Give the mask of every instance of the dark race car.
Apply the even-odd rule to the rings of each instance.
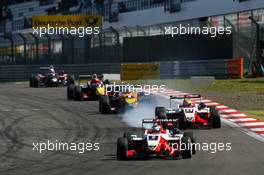
[[[73,84],[69,85],[67,88],[67,98],[70,100],[82,101],[85,100],[97,100],[99,95],[104,93],[104,85],[109,83],[109,81],[107,80],[103,81],[103,75],[98,75],[98,77],[95,73],[94,75],[79,75],[79,80],[77,85]],[[85,79],[89,79],[91,80],[86,83],[83,83],[80,81]]]
[[[60,71],[57,73],[55,73],[54,68],[46,67],[40,67],[40,69],[43,72],[35,75],[31,75],[29,82],[30,87],[36,87],[34,88],[43,87],[51,87],[66,86],[70,84],[74,84],[74,76],[73,76],[70,74],[65,73],[64,71]],[[53,72],[49,71],[53,68]]]
[[[142,104],[145,103],[155,103],[155,99],[152,93],[147,95],[143,92],[135,92],[128,89],[122,92],[120,92],[118,87],[114,87],[113,85],[108,85],[110,86],[105,87],[104,94],[99,95],[99,110],[102,114],[115,113],[121,113],[125,111],[125,110],[137,108],[137,106]]]
[[[192,155],[196,153],[195,146],[195,140],[194,136],[192,132],[180,132],[180,130],[176,128],[170,130],[162,128],[162,123],[171,122],[176,119],[143,119],[142,124],[142,130],[144,132],[141,137],[135,134],[128,133],[124,133],[123,137],[118,138],[117,143],[117,156],[118,160],[127,160],[131,158],[148,158],[155,157],[170,158],[174,158],[178,159],[179,158],[188,159],[192,157]],[[144,129],[148,127],[150,129]]]
[[[155,112],[155,114],[156,118],[161,119],[167,118],[172,119],[178,119],[179,121],[179,127],[180,129],[184,129],[192,127],[198,127],[202,126],[210,128],[220,128],[221,126],[221,121],[220,116],[218,112],[214,106],[206,106],[204,103],[194,104],[191,101],[192,98],[200,98],[201,100],[201,95],[187,95],[183,96],[170,96],[170,108],[160,107],[156,107]],[[178,104],[176,109],[172,109],[171,106],[171,102],[173,99],[182,100],[184,101],[180,104]]]

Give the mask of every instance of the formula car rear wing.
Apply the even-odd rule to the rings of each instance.
[[[174,119],[176,118],[172,119],[142,119],[142,133],[144,132],[144,126],[143,125],[146,124],[152,124],[159,123],[157,124],[169,123],[173,123],[178,122],[178,119]]]
[[[201,100],[201,95],[199,94],[195,94],[191,95],[190,93],[190,95],[176,96],[170,96],[170,109],[171,107],[171,101],[174,99],[180,99],[193,98],[200,98]]]
[[[90,75],[86,74],[88,75],[82,74],[81,73],[78,77],[79,83],[80,85],[80,80],[89,79],[93,78],[92,77],[92,75]],[[101,74],[96,76],[101,80],[103,79],[103,75]]]
[[[41,67],[38,69],[43,70],[47,70],[51,68],[49,67]]]
[[[179,99],[192,98],[201,98],[201,95],[199,94],[193,94],[195,95],[190,95],[176,96],[170,96],[170,99]]]
[[[79,79],[81,79],[92,78],[92,75],[86,75],[82,74],[84,75],[79,75]],[[104,78],[103,77],[103,75],[101,74],[96,76],[100,79]]]
[[[172,122],[176,122],[179,120],[177,119],[142,119],[142,123],[165,123]]]

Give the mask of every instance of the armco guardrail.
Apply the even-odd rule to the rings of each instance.
[[[190,61],[182,61],[164,62],[160,62],[160,79],[173,78],[189,78],[192,76],[214,76],[217,78],[226,78],[230,77],[230,73],[235,72],[232,77],[237,78],[241,78],[240,74],[243,75],[243,70],[235,71],[230,71],[230,60],[212,60]],[[70,73],[75,75],[82,74],[87,74],[98,73],[96,74],[105,73],[109,73],[120,74],[121,68],[121,64],[117,63],[106,63],[102,64],[84,64],[62,65],[54,65],[56,70],[63,70]],[[0,80],[26,80],[33,74],[39,73],[39,67],[47,66],[49,65],[4,65],[0,67]],[[241,69],[242,65],[233,67],[235,69]],[[238,76],[236,72],[240,72]]]
[[[55,69],[58,70],[63,70],[72,74],[76,75],[76,76],[80,74],[87,74],[98,73],[96,74],[103,73],[120,73],[120,64],[85,64],[77,65],[79,64],[76,64],[72,65],[54,65]],[[0,80],[28,80],[31,75],[32,74],[36,74],[41,72],[39,68],[45,66],[50,66],[48,65],[7,65],[3,66],[0,66]]]
[[[191,76],[214,76],[218,78],[224,78],[227,76],[226,73],[226,64],[225,60],[216,60],[210,61],[206,60],[202,61],[178,61],[161,63],[160,72],[161,70],[161,78],[168,78],[179,77],[188,78]]]

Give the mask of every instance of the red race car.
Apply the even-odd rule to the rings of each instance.
[[[170,130],[162,128],[162,123],[167,122],[174,122],[167,119],[160,120],[158,119],[143,119],[142,124],[142,131],[145,127],[150,126],[150,128],[145,130],[142,136],[139,137],[130,133],[125,133],[123,137],[118,138],[117,143],[117,156],[118,160],[126,160],[130,158],[149,158],[153,157],[174,158],[181,158],[186,159],[191,158],[194,153],[195,155],[195,139],[192,132],[181,133],[179,129],[175,128]]]
[[[155,114],[158,119],[168,118],[177,119],[179,120],[179,128],[181,129],[185,129],[190,127],[194,127],[203,126],[211,128],[211,127],[216,128],[220,128],[221,126],[221,121],[220,116],[218,112],[214,106],[207,106],[203,103],[196,104],[192,103],[191,99],[196,98],[200,98],[200,102],[201,100],[201,95],[186,95],[184,96],[170,96],[170,108],[160,107],[156,107]],[[171,106],[171,102],[173,99],[180,100],[184,100],[179,104],[178,104],[176,109],[172,109]]]
[[[74,84],[74,78],[72,75],[65,73],[63,72],[65,71],[60,71],[56,73],[54,68],[52,65],[49,67],[40,67],[40,71],[41,70],[44,72],[35,75],[31,75],[29,84],[31,88],[32,87],[36,87],[34,88],[41,87],[50,87],[65,86],[70,84]]]
[[[79,80],[77,85],[73,84],[70,84],[67,88],[67,99],[70,100],[80,101],[89,100],[97,100],[99,95],[104,93],[104,85],[109,83],[109,80],[107,80],[103,81],[103,75],[98,75],[94,74],[92,75],[79,75]],[[82,82],[80,81],[85,79],[89,79],[90,80],[84,83],[80,83]]]

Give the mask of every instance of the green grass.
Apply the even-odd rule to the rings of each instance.
[[[218,92],[230,92],[234,91],[247,92],[255,92],[259,93],[264,94],[264,78],[259,78],[255,79],[235,79],[219,80],[215,80],[214,84],[210,85],[202,85],[204,86],[198,85],[193,85],[191,81],[192,80],[186,79],[164,80],[143,80],[127,81],[124,83],[138,84],[136,83],[143,84],[155,84],[159,85],[162,84],[166,85],[167,88],[171,88],[187,92],[197,91],[201,92],[205,91]]]
[[[18,81],[12,80],[0,80],[0,84],[12,84],[21,83],[25,84],[29,82],[30,81],[20,80],[16,80]]]
[[[250,117],[257,119],[261,121],[264,121],[264,110],[260,111],[241,111],[244,112],[246,114]]]

